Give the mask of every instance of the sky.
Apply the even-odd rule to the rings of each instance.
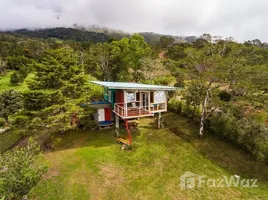
[[[268,11],[268,0],[0,0],[0,30],[27,28],[72,27],[74,23],[83,26],[97,25],[101,27],[105,27],[122,30],[128,32],[153,32],[183,36],[187,36],[192,35],[199,36],[204,33],[208,33],[212,35],[227,37],[232,37],[241,42],[246,40],[259,39],[264,42],[268,41]]]

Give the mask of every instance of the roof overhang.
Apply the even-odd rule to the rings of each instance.
[[[91,81],[92,83],[100,85],[108,88],[109,89],[114,89],[131,90],[142,90],[159,91],[170,91],[181,90],[182,88],[166,86],[152,85],[147,84],[143,84],[127,82],[113,82],[95,81]]]

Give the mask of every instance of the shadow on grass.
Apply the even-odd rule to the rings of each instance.
[[[108,129],[96,130],[84,129],[86,130],[78,129],[66,131],[65,133],[57,133],[52,136],[48,141],[46,141],[47,145],[50,146],[49,151],[56,151],[61,150],[78,148],[85,147],[93,147],[95,148],[112,146],[113,145],[118,144],[118,149],[122,146],[116,142],[115,131],[115,127],[112,127]],[[123,124],[120,124],[120,127],[119,132],[121,136],[127,138],[128,135],[126,131],[123,127]],[[139,130],[132,130],[131,132],[132,140],[136,140],[136,139],[140,134]]]
[[[213,162],[217,164],[217,165],[226,169],[233,174],[241,175],[247,178],[256,178],[261,181],[268,181],[268,166],[262,163],[255,161],[253,157],[247,153],[235,146],[231,144],[226,141],[222,140],[217,136],[206,133],[202,139],[198,138],[199,127],[196,123],[190,122],[188,118],[180,116],[176,114],[172,113],[167,113],[163,115],[164,126],[175,134],[192,144],[200,153]]]

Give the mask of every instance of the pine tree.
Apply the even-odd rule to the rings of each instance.
[[[86,102],[89,97],[89,87],[86,78],[82,73],[82,67],[77,65],[78,61],[77,55],[72,51],[68,49],[58,49],[56,50],[52,50],[46,51],[44,56],[40,60],[40,62],[35,64],[35,77],[28,84],[29,90],[24,93],[24,104],[25,112],[31,119],[29,123],[27,123],[27,129],[34,132],[44,128],[49,128],[55,131],[63,131],[71,128],[78,124],[72,124],[70,121],[75,112],[80,118],[89,113],[84,111],[84,109],[80,106],[82,102]]]

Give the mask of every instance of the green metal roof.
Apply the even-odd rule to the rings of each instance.
[[[110,89],[121,89],[138,90],[151,90],[162,91],[177,90],[181,89],[181,88],[165,86],[154,85],[144,84],[135,83],[127,82],[112,82],[94,81],[90,81],[93,83],[104,86]]]

